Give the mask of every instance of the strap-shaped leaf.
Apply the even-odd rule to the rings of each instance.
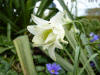
[[[21,36],[17,38],[14,40],[14,44],[16,48],[17,53],[21,64],[22,69],[24,73],[24,75],[37,75],[36,70],[35,72],[35,67],[34,66],[31,52],[29,42],[28,36],[26,35],[22,36]]]

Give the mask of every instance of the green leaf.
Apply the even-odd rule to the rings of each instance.
[[[35,65],[34,67],[32,56],[30,47],[29,40],[27,35],[23,35],[25,36],[21,36],[19,37],[14,40],[14,44],[16,48],[17,53],[21,64],[22,69],[24,73],[24,75],[37,75],[37,74],[35,70]]]
[[[40,6],[39,7],[36,15],[40,16],[40,18],[43,14],[43,13],[48,7],[52,2],[54,0],[42,0]]]
[[[0,20],[7,24],[8,23],[10,23],[12,27],[12,30],[16,31],[14,30],[18,29],[18,25],[17,27],[14,22],[4,14],[4,13],[0,11]]]
[[[15,71],[11,70],[9,70],[6,75],[18,75]]]
[[[2,47],[0,47],[0,54],[14,47],[8,47],[10,48],[6,47],[8,48]]]
[[[26,10],[30,10],[31,8],[35,6],[36,0],[27,0],[26,5]]]
[[[45,69],[45,67],[43,66],[36,66],[36,70],[39,71],[44,71]]]
[[[5,75],[5,73],[1,72],[0,71],[0,75]]]
[[[94,59],[98,54],[97,53],[93,55],[92,55],[83,67],[80,72],[79,75],[81,75],[86,67],[90,61]]]
[[[16,8],[18,9],[20,6],[20,1],[18,0],[12,0],[15,7]]]
[[[11,66],[8,62],[9,61],[4,60],[4,58],[0,57],[0,71],[4,73],[7,73]]]
[[[39,72],[38,75],[47,75],[47,74],[43,72]]]
[[[73,75],[77,75],[78,73],[77,74],[78,70],[77,72],[78,68],[79,60],[79,56],[80,48],[78,47],[76,47],[75,53],[75,57],[74,66]]]

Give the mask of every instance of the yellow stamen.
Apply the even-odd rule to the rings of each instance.
[[[55,72],[55,70],[51,70],[51,72]]]

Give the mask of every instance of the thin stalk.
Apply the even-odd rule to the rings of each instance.
[[[66,48],[64,46],[64,50],[66,53],[70,58],[72,62],[73,64],[74,62],[74,60],[72,56]]]
[[[7,35],[8,41],[11,41],[11,26],[8,22],[7,27]]]

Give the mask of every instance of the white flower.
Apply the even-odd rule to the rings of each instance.
[[[34,35],[33,39],[32,40],[33,44],[34,42],[34,46],[41,46],[44,48],[42,49],[47,49],[50,56],[53,60],[56,60],[55,54],[54,50],[55,52],[55,48],[63,49],[61,48],[63,48],[61,44],[59,43],[61,42],[66,43],[68,42],[63,40],[65,35],[65,32],[63,26],[66,22],[65,23],[64,13],[58,12],[55,16],[50,19],[50,21],[47,21],[37,17],[33,15],[32,16],[32,20],[38,25],[31,25],[27,27],[28,31]]]

